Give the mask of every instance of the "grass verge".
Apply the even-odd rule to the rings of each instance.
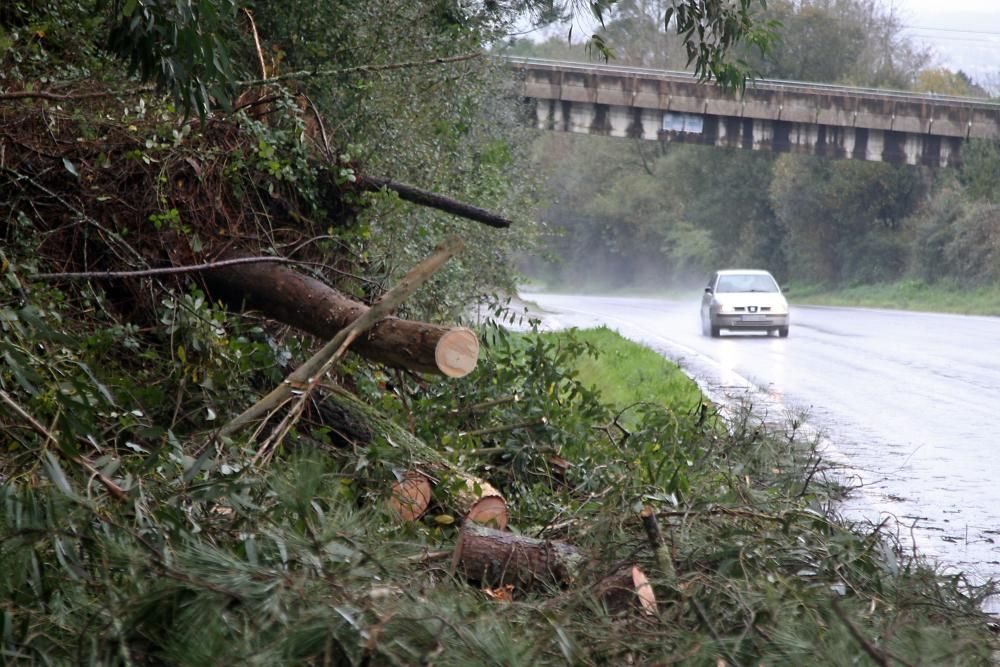
[[[578,332],[579,339],[591,345],[598,351],[598,356],[579,358],[575,367],[583,384],[599,390],[603,399],[620,411],[627,411],[630,407],[651,402],[678,412],[688,411],[698,406],[704,398],[697,387],[677,366],[655,351],[629,341],[610,329],[601,327]],[[555,337],[562,334],[549,334]]]
[[[920,281],[907,280],[888,284],[866,285],[834,289],[823,286],[804,286],[794,285],[789,295],[791,301],[806,304],[882,308],[917,311],[980,315],[1000,316],[1000,286],[965,288],[952,284],[927,284]]]

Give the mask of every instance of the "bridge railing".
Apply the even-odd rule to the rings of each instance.
[[[814,94],[834,94],[875,99],[887,99],[915,103],[944,103],[957,106],[987,109],[992,111],[1000,110],[1000,100],[895,90],[847,86],[843,85],[758,78],[748,82],[747,89],[749,93],[754,90]],[[604,64],[586,63],[500,55],[500,59],[515,67],[531,67],[609,75],[627,75],[689,83],[699,83],[699,78],[689,72]]]

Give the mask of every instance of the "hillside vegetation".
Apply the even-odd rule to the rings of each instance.
[[[835,516],[835,501],[843,492],[795,421],[768,425],[747,411],[725,422],[671,364],[606,332],[541,334],[496,296],[516,283],[511,257],[533,244],[532,185],[517,104],[500,94],[508,79],[482,52],[482,44],[508,36],[523,15],[542,21],[558,8],[546,3],[287,2],[152,0],[22,0],[0,6],[0,415],[5,455],[0,463],[0,653],[5,664],[188,665],[889,664],[989,664],[995,641],[979,605],[990,590],[937,574],[874,527],[849,528]],[[705,74],[740,77],[724,56],[739,40],[759,40],[747,1],[716,8],[688,0],[667,27],[686,35]]]

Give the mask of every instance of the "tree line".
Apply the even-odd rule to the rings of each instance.
[[[935,169],[630,140],[543,134],[535,137],[534,165],[544,177],[546,199],[540,214],[546,229],[544,252],[527,256],[522,266],[529,275],[558,284],[588,285],[593,288],[660,287],[666,283],[697,284],[713,269],[723,266],[754,266],[771,269],[781,280],[837,287],[911,279],[962,286],[990,285],[1000,283],[1000,226],[996,222],[1000,180],[1000,153],[994,143],[973,141],[964,145],[962,165],[956,169]],[[745,61],[762,77],[977,96],[987,93],[964,74],[934,66],[934,55],[906,39],[899,15],[876,0],[810,0],[770,3],[763,20],[780,23],[779,37],[766,52],[744,50]],[[676,40],[657,31],[656,17],[666,3],[655,0],[623,2],[605,28],[609,40],[622,44],[615,63],[682,70],[687,56]],[[517,54],[579,60],[588,56],[558,36],[543,42],[516,40],[507,47]]]

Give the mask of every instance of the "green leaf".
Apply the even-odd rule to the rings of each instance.
[[[79,178],[80,176],[76,168],[73,164],[68,158],[64,157],[62,161],[64,166],[68,172],[72,174],[74,177]]]
[[[46,452],[44,465],[46,473],[55,486],[67,496],[74,499],[78,499],[78,495],[74,491],[57,458],[51,451]]]

